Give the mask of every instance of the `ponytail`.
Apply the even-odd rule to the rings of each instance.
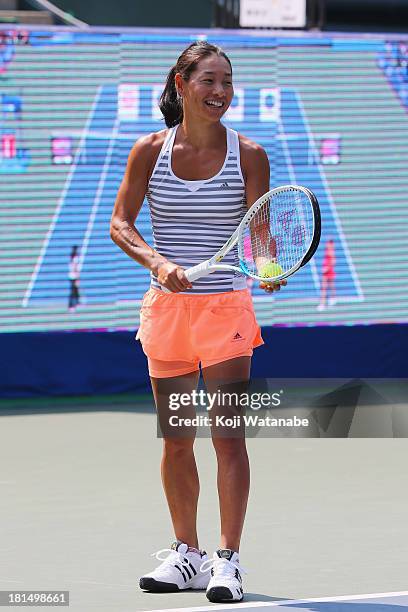
[[[161,95],[159,103],[159,107],[163,115],[167,127],[171,128],[183,121],[183,109],[181,97],[178,95],[175,83],[175,77],[177,70],[175,65],[169,72],[167,78],[165,88]]]

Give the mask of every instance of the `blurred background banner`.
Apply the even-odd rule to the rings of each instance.
[[[75,25],[82,28],[87,24],[94,26],[198,28],[237,28],[244,26],[264,28],[270,27],[289,28],[315,27],[332,31],[392,31],[399,32],[408,30],[408,3],[404,0],[199,0],[189,3],[184,0],[175,0],[171,3],[161,0],[152,1],[148,0],[119,0],[102,3],[98,0],[55,0],[52,4],[46,0],[0,0],[0,8],[18,8],[31,13],[32,23],[40,23],[38,17],[34,20],[35,15],[34,8],[43,13],[43,23],[52,23],[44,9],[54,6],[54,21],[60,24]],[[254,22],[261,14],[265,17],[269,16],[270,21]],[[244,14],[252,23],[240,22]]]
[[[306,0],[240,0],[240,14],[239,23],[241,27],[266,27],[283,28],[287,27],[302,28],[306,26]]]
[[[317,194],[322,210],[322,242],[315,258],[277,296],[264,295],[255,284],[251,285],[258,320],[268,335],[285,328],[284,342],[292,347],[291,354],[280,344],[281,362],[299,369],[306,358],[300,328],[313,329],[315,376],[327,370],[329,362],[347,377],[357,349],[339,347],[335,330],[356,325],[354,341],[363,343],[357,352],[367,349],[358,375],[379,375],[402,375],[408,317],[408,287],[406,282],[408,231],[406,197],[408,190],[408,38],[401,34],[334,34],[329,32],[254,30],[118,29],[28,28],[3,26],[0,31],[3,43],[1,84],[0,169],[1,232],[0,335],[30,333],[23,349],[37,352],[42,334],[67,332],[122,332],[131,342],[138,325],[141,299],[149,284],[149,274],[123,253],[109,238],[110,215],[129,152],[138,137],[165,127],[156,105],[169,68],[186,45],[199,38],[221,45],[230,56],[234,69],[235,96],[224,123],[263,145],[269,157],[272,187],[289,183],[305,184]],[[146,240],[152,244],[151,221],[145,202],[136,225]],[[266,363],[277,361],[271,344]],[[94,346],[88,337],[80,333],[82,345]]]

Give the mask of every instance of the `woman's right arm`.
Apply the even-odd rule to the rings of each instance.
[[[183,268],[169,261],[146,243],[141,235],[135,227],[135,222],[143,203],[151,173],[158,154],[158,134],[151,134],[138,140],[130,152],[125,173],[116,198],[110,225],[110,235],[112,240],[128,255],[140,264],[149,269],[162,285],[174,292],[182,291],[192,286],[184,275]]]

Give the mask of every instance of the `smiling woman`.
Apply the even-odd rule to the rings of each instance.
[[[203,96],[201,104],[213,105],[223,109],[223,115],[232,101],[233,94],[232,77],[232,66],[228,57],[218,46],[203,42],[190,45],[180,56],[176,64],[168,73],[166,85],[160,100],[159,107],[163,114],[167,126],[172,127],[183,122],[184,112],[189,109],[183,101],[183,93],[185,94],[183,83],[202,85],[201,95]],[[218,82],[219,77],[223,86],[217,91],[218,95],[213,100],[212,96],[216,93],[213,88],[214,82]],[[222,99],[218,98],[219,93],[222,93]]]
[[[162,478],[176,538],[169,555],[158,568],[141,578],[140,588],[151,591],[175,591],[183,589],[207,589],[207,598],[214,602],[242,600],[243,592],[238,553],[249,491],[249,467],[244,430],[212,427],[212,437],[218,463],[218,486],[221,520],[220,548],[214,553],[211,576],[205,564],[206,554],[199,550],[196,524],[199,483],[193,448],[196,431],[193,425],[195,412],[193,395],[197,387],[201,367],[207,391],[214,394],[225,386],[237,396],[247,388],[253,349],[263,343],[244,275],[230,270],[219,271],[190,283],[184,270],[209,257],[221,247],[236,229],[249,207],[269,189],[269,161],[263,148],[220,122],[234,96],[231,61],[220,48],[205,42],[196,42],[185,49],[169,73],[159,105],[169,129],[141,138],[133,147],[115,204],[111,226],[111,238],[131,257],[151,271],[151,287],[144,297],[140,316],[141,324],[137,335],[147,356],[150,376],[163,438]],[[154,248],[148,246],[134,226],[145,196],[149,205],[154,233]],[[192,401],[178,410],[184,427],[173,427],[174,414],[169,412],[170,398],[174,393],[187,395]],[[212,408],[213,416],[237,417],[242,407],[233,402],[227,407],[220,403]],[[238,266],[238,254],[235,249],[224,258],[225,263]],[[265,291],[273,291],[275,287],[261,283]]]
[[[216,174],[221,169],[226,158],[226,148],[225,127],[224,134],[220,133],[220,140],[216,139],[210,148],[213,153],[209,156],[205,146],[201,139],[194,136],[191,131],[197,123],[198,118],[203,122],[211,122],[211,127],[220,125],[219,121],[230,105],[233,97],[232,75],[229,63],[224,57],[213,54],[199,62],[195,71],[185,79],[180,72],[176,72],[174,82],[177,92],[177,99],[181,102],[183,119],[181,127],[187,127],[190,131],[189,135],[184,129],[177,131],[173,147],[173,169],[176,175],[185,180],[207,180]],[[189,177],[186,176],[186,167],[190,167],[193,154],[198,162],[192,172],[188,171]],[[165,106],[162,111],[166,112]]]

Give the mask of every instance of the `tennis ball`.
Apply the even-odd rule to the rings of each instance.
[[[259,276],[263,278],[272,278],[278,276],[283,273],[283,269],[282,268],[279,264],[274,262],[271,262],[266,264],[260,269]]]

